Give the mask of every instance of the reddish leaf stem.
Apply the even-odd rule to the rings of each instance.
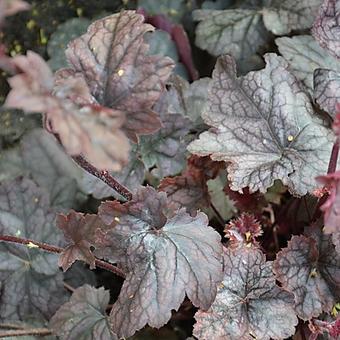
[[[339,138],[336,138],[336,140],[334,143],[332,150],[328,168],[327,174],[335,173],[336,169],[338,160],[339,152],[340,145]],[[320,208],[326,201],[328,197],[328,195],[326,194],[319,199],[314,212],[312,220],[313,221],[317,220],[321,215],[321,211]]]
[[[87,161],[83,156],[77,155],[79,156],[73,156],[72,159],[81,167],[88,172],[101,180],[105,183],[112,188],[127,200],[131,200],[132,198],[132,193],[124,186],[117,181],[114,177],[109,174],[109,172],[104,170],[102,171],[98,169]]]
[[[338,160],[339,150],[339,138],[337,138],[333,146],[331,155],[329,163],[328,170],[327,174],[334,173],[336,170]]]
[[[64,248],[59,247],[52,245],[47,244],[30,239],[26,239],[8,235],[0,235],[0,241],[26,245],[29,247],[34,248],[39,248],[45,251],[58,254],[63,252]],[[125,278],[125,274],[122,270],[111,264],[107,262],[97,259],[95,261],[96,266],[103,269],[107,270],[121,277]]]
[[[210,203],[210,206],[214,213],[218,221],[221,225],[223,227],[225,227],[225,222],[223,218],[217,209],[213,204],[214,203]]]
[[[51,335],[52,333],[52,331],[47,328],[33,328],[29,329],[18,329],[2,331],[0,333],[0,338],[14,337],[21,336],[33,335],[40,336],[44,336]]]

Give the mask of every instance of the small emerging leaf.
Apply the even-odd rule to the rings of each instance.
[[[103,224],[96,214],[86,214],[86,215],[72,211],[67,215],[59,214],[57,218],[57,225],[63,232],[66,240],[70,242],[61,254],[58,265],[62,267],[64,271],[68,270],[73,263],[77,260],[81,260],[88,263],[91,269],[95,268],[95,257],[90,249],[93,245],[94,233]]]

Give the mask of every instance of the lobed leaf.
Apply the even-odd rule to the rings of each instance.
[[[157,193],[152,187],[146,187],[138,190],[134,196],[133,200],[123,204],[116,202],[104,202],[99,209],[99,215],[106,223],[110,223],[114,220],[118,223],[113,229],[97,238],[97,243],[107,250],[105,254],[113,254],[112,260],[119,263],[125,267],[128,273],[118,298],[111,311],[110,318],[114,330],[119,337],[129,337],[147,324],[158,328],[165,324],[170,318],[172,309],[178,309],[186,294],[196,307],[208,308],[215,297],[217,285],[222,277],[222,265],[220,236],[211,228],[207,226],[208,220],[205,214],[199,213],[193,218],[183,210],[175,212],[168,205],[165,193]]]
[[[85,82],[80,76],[74,76],[65,70],[59,72],[55,80],[47,65],[41,57],[33,52],[28,52],[26,56],[17,56],[12,60],[21,72],[8,80],[12,88],[6,99],[6,107],[17,107],[29,112],[43,112],[47,114],[45,119],[50,130],[58,134],[61,141],[68,153],[72,155],[77,155],[81,153],[100,168],[119,170],[127,161],[129,146],[128,140],[120,129],[125,118],[121,112],[102,107],[93,99]]]
[[[68,302],[62,305],[51,319],[50,322],[50,326],[55,334],[62,340],[76,340],[80,339],[85,340],[94,340],[98,339],[113,340],[118,340],[118,337],[112,333],[105,311],[109,302],[110,297],[109,292],[102,287],[97,289],[86,284],[83,286],[76,289]]]
[[[339,59],[340,59],[340,27],[339,23],[340,17],[340,6],[338,0],[324,0],[317,17],[314,23],[312,30],[312,34],[322,47],[326,48],[330,54]]]
[[[223,163],[219,162],[214,162],[208,157],[198,157],[193,155],[188,160],[188,164],[186,169],[181,175],[172,178],[168,177],[162,179],[157,190],[166,192],[169,201],[174,209],[186,208],[187,212],[192,215],[196,214],[198,209],[209,206],[210,202],[210,197],[207,183],[209,179],[215,178],[218,174],[220,169],[223,168]]]
[[[263,18],[265,27],[276,35],[282,35],[287,34],[293,30],[299,30],[309,28],[312,26],[314,18],[321,4],[321,0],[301,0],[297,1],[293,0],[273,0],[268,7],[264,7],[263,12]]]
[[[323,69],[316,69],[314,72],[314,98],[321,108],[327,112],[334,118],[336,113],[336,107],[337,103],[340,103],[340,72],[336,72],[331,70]]]
[[[198,338],[204,340],[212,339],[221,340],[227,339],[234,340],[248,340],[256,338],[263,340],[287,338],[295,333],[295,327],[298,321],[293,309],[293,299],[290,293],[286,292],[275,284],[275,279],[273,275],[271,262],[266,262],[264,254],[258,248],[242,246],[235,249],[225,249],[224,264],[224,279],[219,287],[215,301],[208,311],[198,311],[195,315],[196,323],[194,327],[194,335]]]
[[[95,257],[90,249],[93,247],[95,231],[104,223],[94,214],[83,214],[72,210],[66,215],[60,213],[57,217],[57,227],[63,231],[66,240],[68,244],[64,250],[60,255],[58,265],[62,267],[64,271],[68,270],[76,260],[81,260],[89,264],[91,269],[95,269]]]
[[[240,4],[239,8],[223,10],[211,10],[207,9],[194,11],[193,16],[194,20],[199,22],[196,31],[196,45],[208,51],[215,56],[223,54],[231,54],[236,60],[246,59],[255,54],[261,46],[265,45],[269,40],[271,36],[269,31],[276,35],[280,35],[287,34],[293,30],[309,28],[313,24],[313,20],[321,3],[321,0],[276,0],[268,1],[263,0],[259,1],[245,1]]]
[[[67,59],[76,73],[80,73],[88,86],[92,95],[100,105],[124,112],[126,119],[124,125],[124,130],[135,142],[138,134],[148,134],[158,130],[161,126],[158,115],[150,109],[158,99],[164,89],[164,84],[169,76],[174,65],[171,58],[147,55],[148,46],[144,41],[144,33],[155,30],[151,25],[143,23],[143,16],[132,11],[124,11],[98,20],[89,26],[87,33],[76,39],[70,43],[66,52]]]
[[[273,266],[276,277],[281,283],[283,287],[294,294],[295,302],[295,310],[299,317],[306,320],[319,316],[323,311],[329,312],[335,303],[339,301],[340,267],[339,269],[340,259],[339,253],[334,248],[330,236],[323,233],[315,228],[310,231],[308,236],[295,236],[289,241],[288,246],[279,252]]]
[[[251,9],[230,9],[222,11],[216,10],[195,10],[193,13],[194,20],[199,22],[196,29],[196,45],[201,48],[216,56],[227,53],[231,54],[237,59],[246,58],[254,54],[258,50],[260,46],[264,45],[269,38],[269,34],[264,26],[261,13],[257,10]]]
[[[7,243],[1,243],[0,248],[0,279],[1,283],[0,306],[1,320],[24,320],[31,317],[49,318],[66,299],[66,292],[63,288],[63,278],[57,267],[57,255],[41,251],[39,248]],[[57,245],[61,243],[60,235],[55,227],[55,212],[51,210],[47,194],[36,186],[32,181],[23,178],[11,181],[0,184],[0,234],[17,236]]]
[[[185,164],[185,154],[187,143],[185,138],[190,129],[190,120],[179,114],[164,113],[161,118],[163,126],[158,132],[152,135],[141,137],[140,146],[141,157],[147,169],[148,168],[156,167],[150,172],[159,178],[179,173],[183,168]]]
[[[210,155],[213,160],[222,160],[230,163],[227,167],[231,190],[239,190],[248,186],[250,192],[260,191],[265,192],[267,188],[273,185],[275,179],[280,179],[293,194],[302,195],[312,191],[316,186],[314,178],[318,175],[326,172],[330,156],[330,150],[333,137],[331,131],[326,128],[317,120],[308,97],[304,92],[296,78],[290,73],[287,62],[282,58],[274,54],[267,54],[265,58],[267,63],[266,69],[249,73],[243,77],[236,78],[236,68],[234,60],[230,56],[219,57],[215,68],[207,106],[203,116],[204,121],[213,128],[201,134],[198,140],[191,143],[188,148],[192,153],[202,156]]]
[[[315,70],[319,68],[332,70],[336,72],[340,72],[340,63],[333,57],[327,53],[327,51],[320,47],[314,39],[311,36],[304,35],[300,36],[295,36],[291,38],[287,37],[277,38],[275,41],[282,56],[288,61],[293,72],[296,77],[303,82],[311,94],[313,94],[313,74]]]
[[[173,113],[177,113],[189,118],[195,125],[203,124],[201,117],[203,110],[207,101],[207,89],[211,80],[209,77],[201,78],[195,81],[190,84],[184,79],[178,76],[172,78],[170,84],[169,83],[170,88],[168,91],[169,102],[168,105],[169,112]]]

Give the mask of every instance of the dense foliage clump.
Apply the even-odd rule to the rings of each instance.
[[[322,339],[338,339],[340,335],[340,218],[340,173],[338,169],[340,140],[340,0],[239,0],[195,1],[191,0],[89,1],[40,1],[0,0],[0,102],[0,337],[11,339],[155,339]]]

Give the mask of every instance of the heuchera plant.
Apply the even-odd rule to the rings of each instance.
[[[227,340],[274,339],[338,339],[340,335],[340,195],[339,145],[340,131],[340,0],[311,0],[167,1],[143,0],[134,5],[125,0],[117,13],[91,13],[88,7],[74,11],[85,18],[72,18],[58,26],[45,42],[43,22],[38,18],[40,7],[35,1],[0,0],[0,23],[1,27],[0,66],[4,71],[0,125],[0,337],[11,339],[88,339],[113,340],[122,338]],[[41,45],[38,53],[15,42],[13,48],[6,39],[14,14],[29,17],[25,29],[39,32]],[[213,70],[207,65],[212,59],[215,64]],[[212,76],[198,78],[198,72]]]

